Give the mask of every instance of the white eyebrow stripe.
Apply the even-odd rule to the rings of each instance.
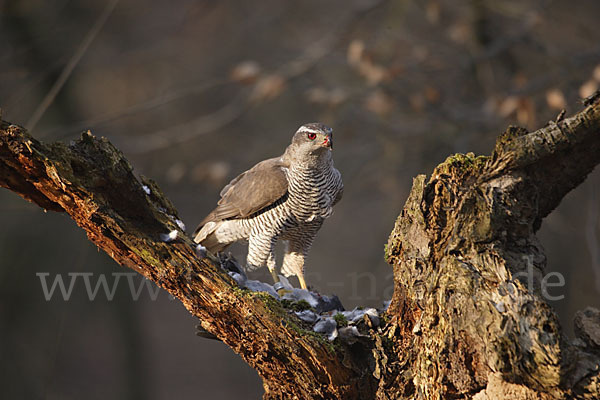
[[[317,134],[318,133],[322,133],[324,132],[320,130],[316,130],[309,128],[305,127],[301,127],[298,131],[299,132],[308,132]]]

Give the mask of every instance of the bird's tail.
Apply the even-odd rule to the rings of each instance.
[[[209,250],[210,252],[215,253],[222,251],[230,244],[228,243],[223,243],[219,241],[215,234],[216,229],[219,227],[220,222],[215,222],[211,221],[202,226],[200,229],[195,232],[194,241],[197,243],[201,244]]]

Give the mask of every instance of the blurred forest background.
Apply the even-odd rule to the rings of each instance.
[[[190,233],[215,204],[220,188],[238,173],[265,158],[281,154],[296,129],[305,122],[320,121],[335,128],[335,162],[345,181],[345,196],[319,234],[308,260],[307,283],[322,292],[338,294],[347,309],[360,305],[378,307],[392,295],[391,269],[383,260],[383,247],[417,174],[430,174],[434,167],[455,151],[489,155],[497,136],[510,124],[539,129],[565,108],[568,114],[581,110],[580,99],[592,93],[600,84],[600,1],[487,0],[456,1],[444,0],[227,1],[180,0],[172,2],[149,2],[137,0],[0,0],[0,105],[4,119],[29,127],[39,140],[69,142],[88,129],[111,140],[133,164],[137,172],[155,179],[180,211]],[[91,244],[68,216],[45,212],[6,190],[0,192],[0,381],[3,398],[40,399],[122,399],[257,398],[263,393],[258,375],[224,344],[195,337],[195,320],[163,291],[154,301],[145,291],[135,302],[124,279],[111,302],[102,292],[91,302],[81,280],[75,285],[71,299],[65,302],[58,293],[46,302],[37,272],[47,272],[50,284],[57,274],[93,272],[92,283],[102,274],[127,272]],[[565,296],[550,303],[559,314],[565,332],[570,335],[573,312],[588,305],[600,306],[599,171],[595,172],[545,220],[539,235],[548,255],[548,270],[563,273],[566,286],[549,289],[551,296]],[[238,246],[232,250],[243,259],[245,248]]]

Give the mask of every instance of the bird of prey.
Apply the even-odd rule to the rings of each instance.
[[[277,240],[283,240],[285,251],[281,273],[285,276],[297,275],[302,288],[307,288],[303,273],[305,260],[314,239],[324,220],[332,214],[332,207],[342,198],[343,186],[340,172],[334,167],[332,155],[332,129],[320,123],[311,123],[301,126],[295,133],[290,144],[281,156],[262,161],[238,176],[222,189],[217,207],[200,223],[194,234],[194,240],[214,253],[221,251],[235,241],[248,240],[247,269],[251,270],[266,265],[271,273],[275,282],[279,282],[274,251]]]

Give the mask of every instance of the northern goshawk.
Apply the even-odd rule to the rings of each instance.
[[[320,123],[310,123],[300,127],[282,156],[262,161],[238,176],[222,189],[218,205],[200,224],[194,234],[194,240],[213,252],[220,252],[235,241],[248,240],[247,268],[251,270],[266,265],[269,269],[275,281],[279,280],[277,275],[274,249],[278,238],[284,241],[285,251],[281,273],[285,276],[298,275],[301,287],[307,289],[303,273],[305,259],[314,239],[324,220],[332,214],[332,207],[342,198],[343,186],[340,172],[333,166],[332,151],[332,129]]]

